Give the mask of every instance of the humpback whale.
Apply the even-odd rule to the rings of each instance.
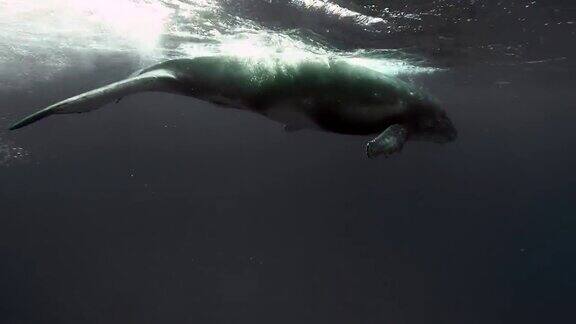
[[[189,59],[174,59],[140,70],[128,78],[61,101],[28,116],[11,126],[11,130],[18,129],[51,115],[89,112],[109,103],[115,102],[126,96],[140,92],[157,91],[189,96],[221,106],[247,110],[264,116],[285,125],[286,130],[296,130],[308,128],[343,134],[366,135],[378,135],[366,144],[366,153],[371,158],[381,155],[387,156],[400,151],[408,140],[420,140],[441,143],[453,141],[457,135],[456,129],[439,104],[421,91],[398,79],[373,70],[334,59],[316,60],[303,60],[299,62],[288,62],[280,60],[263,60],[226,56],[208,56]]]

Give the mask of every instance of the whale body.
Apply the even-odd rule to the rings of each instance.
[[[305,60],[290,63],[279,60],[261,60],[224,56],[212,56],[189,59],[179,59],[166,61],[139,71],[128,78],[56,103],[33,114],[14,124],[10,129],[18,129],[51,115],[88,112],[131,94],[150,91],[167,92],[194,97],[221,106],[247,110],[284,124],[287,130],[314,129],[337,133],[363,135],[380,134],[367,144],[366,149],[369,158],[381,154],[388,155],[400,151],[407,140],[426,140],[436,142],[449,142],[456,138],[456,131],[446,114],[435,101],[419,90],[400,80],[367,68],[349,64],[338,60]]]

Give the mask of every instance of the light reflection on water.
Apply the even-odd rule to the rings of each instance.
[[[97,1],[75,0],[47,0],[31,2],[26,0],[6,0],[0,3],[0,59],[1,83],[5,86],[23,85],[27,80],[21,76],[36,78],[38,73],[49,80],[53,73],[66,67],[80,65],[71,57],[81,55],[89,62],[88,57],[93,54],[121,53],[139,58],[145,64],[171,57],[193,57],[205,55],[243,55],[260,57],[279,56],[283,59],[296,59],[313,57],[328,57],[344,59],[392,74],[430,72],[434,69],[419,68],[403,60],[391,60],[387,55],[364,57],[361,51],[343,52],[309,38],[305,39],[298,33],[285,33],[265,28],[254,21],[231,14],[224,9],[218,1],[208,0],[179,1],[175,0],[109,0]],[[312,3],[305,1],[293,1],[294,5],[300,5],[305,10],[327,7],[329,14],[355,18],[360,23],[372,24],[377,20],[346,10],[328,2],[316,1]]]

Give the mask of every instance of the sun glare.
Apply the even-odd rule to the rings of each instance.
[[[0,0],[0,78],[10,79],[10,83],[21,78],[22,73],[13,71],[17,63],[28,59],[31,63],[26,65],[31,75],[42,69],[54,68],[58,69],[74,62],[72,58],[121,52],[140,57],[146,62],[178,57],[194,57],[210,55],[221,55],[238,56],[265,64],[296,64],[304,60],[343,60],[352,64],[361,65],[388,74],[411,74],[429,72],[433,70],[415,66],[406,61],[374,57],[366,57],[359,51],[345,52],[332,48],[328,45],[311,41],[297,33],[279,31],[266,28],[258,23],[226,11],[217,0],[33,0]],[[290,0],[294,4],[325,10],[340,17],[351,17],[360,19],[358,13],[347,11],[329,2],[317,0]],[[18,70],[24,69],[21,65]]]
[[[95,23],[106,27],[111,31],[134,42],[139,46],[146,49],[151,49],[155,47],[164,29],[170,13],[168,9],[156,2],[120,0],[100,0],[96,1],[88,0],[67,0],[71,7],[87,17],[91,21]]]
[[[11,33],[15,37],[20,37],[22,42],[39,42],[47,39],[58,38],[65,42],[73,39],[79,47],[94,48],[102,48],[113,43],[119,47],[134,47],[147,50],[154,48],[157,44],[170,15],[170,11],[157,2],[126,0],[44,0],[40,1],[18,0],[2,0],[0,4],[0,32],[5,33]],[[124,40],[124,44],[117,43]]]

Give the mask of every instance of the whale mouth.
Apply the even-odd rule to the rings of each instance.
[[[429,139],[433,142],[442,144],[452,142],[456,140],[458,136],[458,131],[454,126],[450,119],[446,118],[442,120],[439,126],[435,127],[434,131],[429,135]],[[426,136],[423,137],[426,138]]]
[[[426,136],[423,137],[422,140],[426,141],[428,137],[428,141],[435,143],[442,144],[447,144],[456,141],[458,137],[458,134],[456,130],[450,130],[448,132],[436,135]]]

